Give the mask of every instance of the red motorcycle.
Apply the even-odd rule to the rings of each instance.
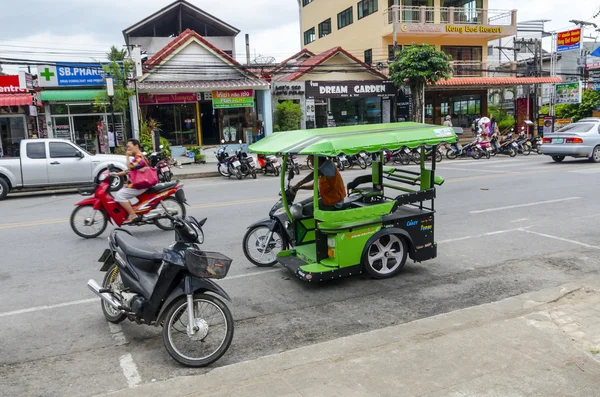
[[[75,208],[70,219],[70,223],[73,230],[78,236],[85,238],[94,238],[102,234],[106,228],[109,221],[120,227],[127,218],[128,214],[114,199],[110,193],[111,179],[109,172],[105,171],[99,177],[99,184],[77,188],[79,193],[84,196],[94,195],[75,204]],[[185,218],[186,212],[184,204],[187,204],[182,185],[177,182],[158,183],[137,197],[138,202],[133,207],[138,216],[135,221],[126,225],[137,226],[149,224],[154,224],[162,230],[174,230],[171,217],[180,216]],[[166,214],[171,215],[170,219]]]

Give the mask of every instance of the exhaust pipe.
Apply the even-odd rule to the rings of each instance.
[[[115,309],[121,310],[121,306],[119,302],[110,294],[105,292],[101,293],[102,288],[94,279],[90,279],[87,284],[89,289],[107,303]]]

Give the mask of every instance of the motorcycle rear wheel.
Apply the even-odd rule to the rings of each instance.
[[[186,209],[184,205],[172,197],[168,197],[158,204],[156,208],[165,210],[161,206],[161,204],[164,205],[171,216],[179,216],[185,219],[186,215]],[[171,220],[165,217],[157,219],[154,222],[157,227],[163,230],[168,231],[174,230],[174,228]],[[172,213],[175,209],[178,213],[176,214]]]
[[[123,313],[115,309],[103,300],[101,300],[101,307],[106,320],[112,323],[117,324],[121,322],[126,319],[126,314]],[[122,283],[117,265],[113,264],[108,270],[105,275],[102,285],[103,289],[110,289],[111,285],[115,283]]]
[[[509,156],[511,157],[515,157],[517,154],[517,152],[514,148],[510,148],[508,151]]]
[[[80,237],[88,239],[95,238],[101,235],[105,230],[108,223],[107,214],[102,210],[94,210],[93,205],[90,204],[76,207],[72,213],[70,219],[70,224],[73,231]],[[78,219],[77,216],[83,217],[83,224],[79,225],[86,229],[98,223],[99,227],[94,228],[90,233],[87,233],[81,228],[77,224]],[[96,220],[98,215],[99,215],[103,218]],[[78,215],[81,213],[89,215]],[[90,226],[85,224],[91,222]]]
[[[531,148],[527,146],[524,146],[522,150],[522,154],[525,156],[529,156],[531,153]]]
[[[436,154],[435,161],[439,163],[440,162],[443,160],[443,156],[440,150],[438,150],[440,149],[436,150]]]
[[[194,308],[195,325],[198,329],[196,334],[191,337],[187,335],[188,309],[187,296],[182,296],[169,309],[164,321],[162,333],[164,345],[171,357],[181,364],[191,367],[203,367],[211,364],[219,359],[228,349],[233,338],[234,330],[234,321],[229,308],[220,298],[206,294],[195,294],[193,298]],[[215,341],[215,348],[209,347],[207,354],[201,353],[195,354],[193,358],[189,352],[182,352],[184,347],[197,348],[203,350],[210,345]],[[209,308],[209,314],[204,313],[204,307]]]
[[[253,179],[257,179],[257,175],[255,170],[253,169],[252,168],[251,173]]]
[[[456,159],[457,157],[457,153],[452,149],[448,149],[446,152],[446,157],[451,160]]]
[[[358,164],[361,169],[365,169],[367,168],[367,164],[365,160],[363,158],[359,158],[358,160]]]

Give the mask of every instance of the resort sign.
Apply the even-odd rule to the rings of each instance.
[[[581,43],[581,29],[575,29],[563,32],[557,33],[557,39],[556,52],[562,52],[571,50],[580,49]]]

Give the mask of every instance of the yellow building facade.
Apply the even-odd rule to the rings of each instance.
[[[401,49],[404,45],[428,43],[452,56],[455,78],[487,78],[487,59],[488,41],[514,35],[516,31],[517,10],[488,10],[488,0],[299,0],[302,48],[318,53],[339,45],[356,57],[386,72],[388,62],[394,58],[394,48]],[[426,121],[439,124],[445,113],[453,115],[455,125],[468,126],[474,117],[487,112],[487,91],[484,80],[474,79],[473,84],[447,85],[431,88],[427,95]]]

